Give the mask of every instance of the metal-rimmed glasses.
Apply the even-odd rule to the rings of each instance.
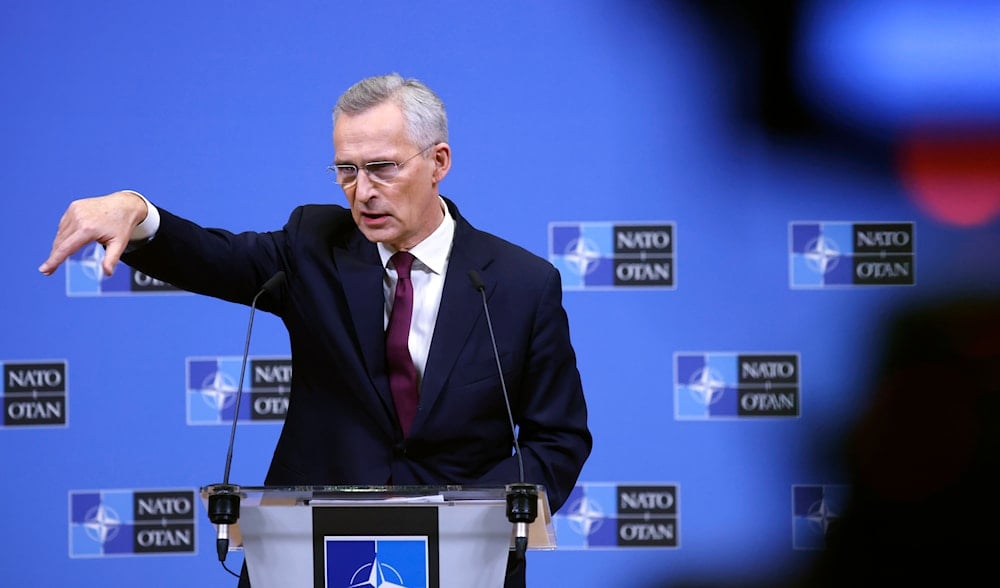
[[[397,177],[404,165],[411,160],[422,154],[439,143],[435,142],[427,146],[411,156],[400,162],[390,161],[374,161],[366,163],[361,167],[373,183],[387,184]],[[335,164],[328,167],[328,171],[333,172],[335,183],[346,189],[356,184],[358,180],[359,166],[352,164]]]

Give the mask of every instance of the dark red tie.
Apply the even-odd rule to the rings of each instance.
[[[418,397],[417,374],[408,349],[408,341],[413,305],[413,291],[410,273],[414,255],[401,251],[394,254],[391,259],[397,273],[397,282],[386,335],[386,355],[391,391],[404,437],[408,435],[411,423],[416,412]]]

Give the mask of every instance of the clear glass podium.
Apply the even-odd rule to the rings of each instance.
[[[507,515],[507,487],[419,486],[316,486],[258,487],[211,485],[201,488],[201,497],[206,503],[213,494],[235,494],[239,497],[238,522],[230,527],[230,550],[243,550],[253,588],[306,588],[359,585],[418,585],[441,588],[503,587],[507,559],[513,547],[513,526]],[[528,550],[555,550],[556,539],[544,487],[534,486],[537,491],[537,517],[528,527]]]

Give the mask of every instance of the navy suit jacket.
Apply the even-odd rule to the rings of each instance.
[[[482,300],[468,275],[473,269],[482,277],[519,440],[526,481],[544,485],[553,511],[559,508],[573,488],[592,447],[582,386],[562,301],[561,277],[550,263],[520,247],[470,226],[451,201],[445,201],[457,223],[440,307],[422,383],[418,410],[409,436],[404,439],[397,420],[387,377],[384,343],[384,270],[376,247],[356,228],[349,210],[335,205],[308,205],[295,208],[282,230],[259,233],[206,229],[161,209],[161,225],[155,237],[122,257],[130,266],[179,288],[248,305],[263,283],[280,270],[287,279],[275,294],[260,297],[258,307],[279,316],[288,330],[293,368],[289,407],[265,483],[270,485],[403,484],[430,485],[451,484],[499,486],[519,480],[519,468],[512,454],[512,435]]]

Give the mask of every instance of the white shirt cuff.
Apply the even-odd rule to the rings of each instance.
[[[159,228],[160,220],[158,209],[143,195],[133,190],[124,190],[124,191],[135,195],[141,198],[146,203],[147,209],[147,213],[145,219],[134,228],[131,237],[130,241],[138,241],[147,240],[153,237]]]

